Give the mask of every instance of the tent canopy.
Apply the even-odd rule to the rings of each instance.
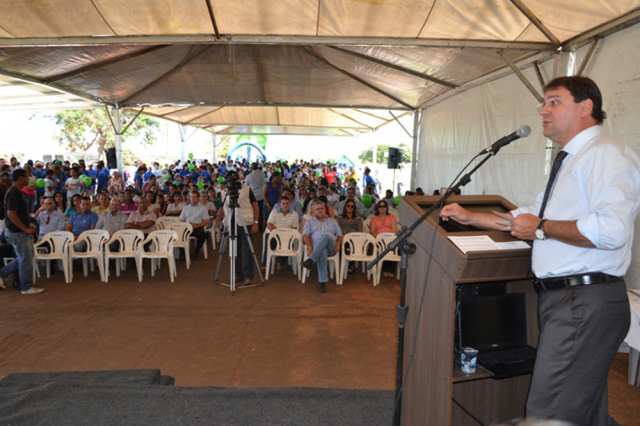
[[[557,0],[400,0],[360,1],[338,0],[180,0],[25,0],[0,3],[0,75],[71,94],[87,101],[124,108],[143,108],[145,113],[224,134],[298,134],[352,136],[377,129],[399,115],[429,106],[467,89],[553,57],[558,51],[576,48],[640,20],[640,0],[596,0],[574,3]]]

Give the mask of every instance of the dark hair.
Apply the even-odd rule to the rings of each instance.
[[[291,202],[290,198],[284,195],[280,197],[280,201],[286,200]]]
[[[92,201],[91,198],[86,196],[82,196],[80,199],[82,200],[80,201],[87,201],[91,202]]]
[[[544,88],[544,93],[552,89],[563,88],[567,89],[572,95],[574,102],[578,103],[584,100],[589,99],[593,102],[593,106],[591,116],[600,126],[606,118],[606,112],[602,110],[602,98],[600,90],[594,81],[586,77],[576,76],[562,77],[551,80]]]
[[[383,200],[380,200],[374,207],[374,215],[379,215],[379,209],[380,205],[384,203],[387,209],[387,214],[390,214],[388,210],[389,210],[389,206],[387,202]]]
[[[354,207],[352,215],[352,217],[354,220],[357,216],[357,206],[354,200],[348,200],[344,203],[343,208],[343,210],[341,215],[344,219],[348,219],[346,206],[348,205],[346,204],[352,203]]]
[[[21,178],[22,177],[26,177],[27,175],[27,171],[23,169],[17,169],[12,172],[12,178],[14,182]]]

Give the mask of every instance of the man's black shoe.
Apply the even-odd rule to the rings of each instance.
[[[326,283],[322,282],[319,283],[318,291],[321,293],[326,293]]]
[[[303,267],[309,269],[313,266],[315,262],[310,258],[307,258],[303,263]]]

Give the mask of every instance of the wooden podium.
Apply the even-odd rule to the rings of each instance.
[[[528,341],[531,346],[536,347],[539,334],[537,322],[537,296],[532,287],[532,280],[529,275],[530,249],[521,249],[462,252],[447,237],[451,235],[460,236],[487,235],[497,242],[516,241],[508,232],[481,230],[450,221],[438,223],[437,209],[415,229],[410,240],[416,244],[417,252],[409,257],[406,296],[408,311],[405,333],[404,362],[404,376],[408,373],[402,393],[402,424],[406,426],[429,425],[447,426],[476,425],[476,421],[454,403],[452,398],[485,424],[497,423],[523,416],[531,375],[499,380],[493,379],[479,368],[474,375],[462,373],[458,365],[454,365],[454,339],[456,291],[459,286],[474,286],[476,291],[496,282],[504,283],[506,293],[526,293]],[[453,196],[447,202],[457,202],[469,210],[508,212],[516,207],[500,196]],[[410,226],[441,197],[414,197],[404,197],[400,207],[400,224]],[[428,278],[426,278],[428,261],[433,251]]]

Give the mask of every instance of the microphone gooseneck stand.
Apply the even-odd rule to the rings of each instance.
[[[416,252],[416,248],[415,244],[408,242],[407,238],[411,236],[414,229],[420,225],[427,217],[437,209],[441,209],[445,201],[461,187],[467,185],[471,180],[471,176],[491,157],[497,154],[500,148],[498,148],[494,151],[490,152],[469,172],[460,178],[460,179],[455,185],[451,186],[438,202],[433,204],[424,214],[395,238],[380,255],[379,255],[366,267],[370,269],[380,261],[388,252],[393,251],[397,248],[401,256],[401,281],[400,304],[396,306],[398,322],[398,351],[396,378],[396,398],[393,425],[400,426],[401,422],[401,393],[403,382],[404,330],[408,312],[408,308],[405,304],[406,285],[408,256]]]

